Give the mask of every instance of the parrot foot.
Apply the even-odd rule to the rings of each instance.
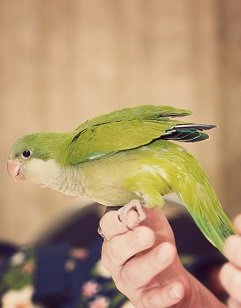
[[[141,222],[146,219],[146,215],[143,208],[144,208],[143,204],[137,199],[133,199],[135,200],[132,200],[127,204],[122,207],[118,210],[118,217],[119,221],[123,223],[126,227],[126,228],[131,230],[132,228],[131,229],[128,225],[128,221],[127,217],[130,210],[134,209],[138,214],[139,217],[138,218],[139,222]]]

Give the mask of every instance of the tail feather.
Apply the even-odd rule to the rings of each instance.
[[[202,232],[211,243],[216,247],[223,253],[223,246],[225,241],[227,237],[234,233],[234,229],[232,224],[230,220],[222,208],[218,200],[213,198],[207,198],[203,199],[203,195],[199,195],[197,192],[196,199],[194,205],[189,203],[189,199],[185,197],[184,193],[179,193],[180,197],[186,205],[187,209]]]
[[[181,183],[179,182],[177,189],[179,197],[183,201],[194,220],[200,229],[210,242],[222,252],[224,243],[227,237],[234,233],[234,229],[232,223],[224,211],[220,203],[214,190],[211,186],[205,173],[201,168],[198,163],[190,154],[186,153],[191,161],[192,168],[180,178]]]
[[[156,149],[163,147],[166,150],[159,152],[159,156],[161,167],[165,172],[167,181],[174,191],[184,203],[187,209],[202,232],[212,244],[218,248],[222,253],[225,239],[229,236],[234,233],[234,229],[232,223],[224,211],[213,188],[210,183],[206,174],[197,161],[191,154],[187,152],[181,147],[175,144],[162,140],[164,141],[158,141],[151,146]]]

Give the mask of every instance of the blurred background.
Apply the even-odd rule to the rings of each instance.
[[[70,212],[76,211],[82,201],[40,187],[30,183],[16,183],[7,176],[6,165],[9,148],[16,138],[35,131],[72,131],[80,122],[100,114],[124,107],[143,104],[168,105],[193,110],[193,115],[186,119],[192,122],[219,124],[219,128],[210,132],[211,140],[197,144],[188,145],[188,149],[198,158],[209,175],[211,181],[225,209],[232,217],[241,210],[241,192],[240,187],[241,153],[240,135],[241,129],[241,0],[184,0],[180,1],[158,0],[100,0],[96,1],[74,0],[55,0],[49,1],[37,0],[7,1],[1,0],[0,5],[0,118],[1,140],[0,163],[1,176],[0,195],[0,239],[9,240],[19,244],[25,244],[32,241],[48,228]]]

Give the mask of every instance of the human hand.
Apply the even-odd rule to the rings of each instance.
[[[173,306],[182,308],[186,307],[224,307],[209,291],[184,269],[177,254],[173,232],[166,218],[161,209],[145,209],[147,217],[140,225],[138,221],[138,214],[133,210],[128,213],[128,226],[132,226],[132,230],[128,230],[118,218],[118,213],[115,211],[111,211],[105,214],[100,223],[101,228],[104,235],[108,240],[104,240],[102,252],[102,262],[111,275],[118,289],[129,298],[132,303],[138,308],[149,307],[169,307]]]
[[[226,241],[224,247],[224,255],[230,260],[220,269],[220,279],[223,286],[230,296],[227,303],[228,307],[233,308],[241,308],[241,214],[235,219],[234,223],[237,233],[229,237]]]

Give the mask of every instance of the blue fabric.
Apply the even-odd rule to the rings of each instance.
[[[53,306],[50,304],[46,304],[50,302],[57,308],[77,308],[80,295],[80,290],[84,283],[90,279],[90,274],[91,270],[100,258],[102,240],[98,239],[89,252],[88,258],[83,261],[70,259],[68,254],[71,247],[69,244],[54,244],[47,246],[42,246],[38,249],[36,257],[36,265],[35,280],[34,284],[35,288],[35,292],[33,298],[34,302],[46,303],[44,305]],[[66,270],[66,262],[73,261],[74,263],[74,270],[70,271]]]
[[[74,308],[79,307],[78,302],[79,302],[80,294],[81,287],[82,287],[84,283],[90,279],[90,273],[96,263],[100,258],[100,254],[101,250],[102,242],[103,241],[99,240],[93,246],[87,259],[83,262],[78,261],[77,260],[75,269],[72,273],[68,275],[68,284],[70,295],[70,300],[66,303],[65,303],[59,307],[62,308]]]
[[[69,248],[69,244],[57,244],[49,246],[43,246],[38,248],[36,256],[36,262],[37,266],[36,268],[34,286],[35,284],[35,293],[33,298],[36,302],[41,301],[45,299],[52,299],[52,300],[56,297],[61,297],[61,301],[67,300],[70,296],[70,292],[68,289],[67,280],[67,276],[65,270],[65,265],[67,258]]]

